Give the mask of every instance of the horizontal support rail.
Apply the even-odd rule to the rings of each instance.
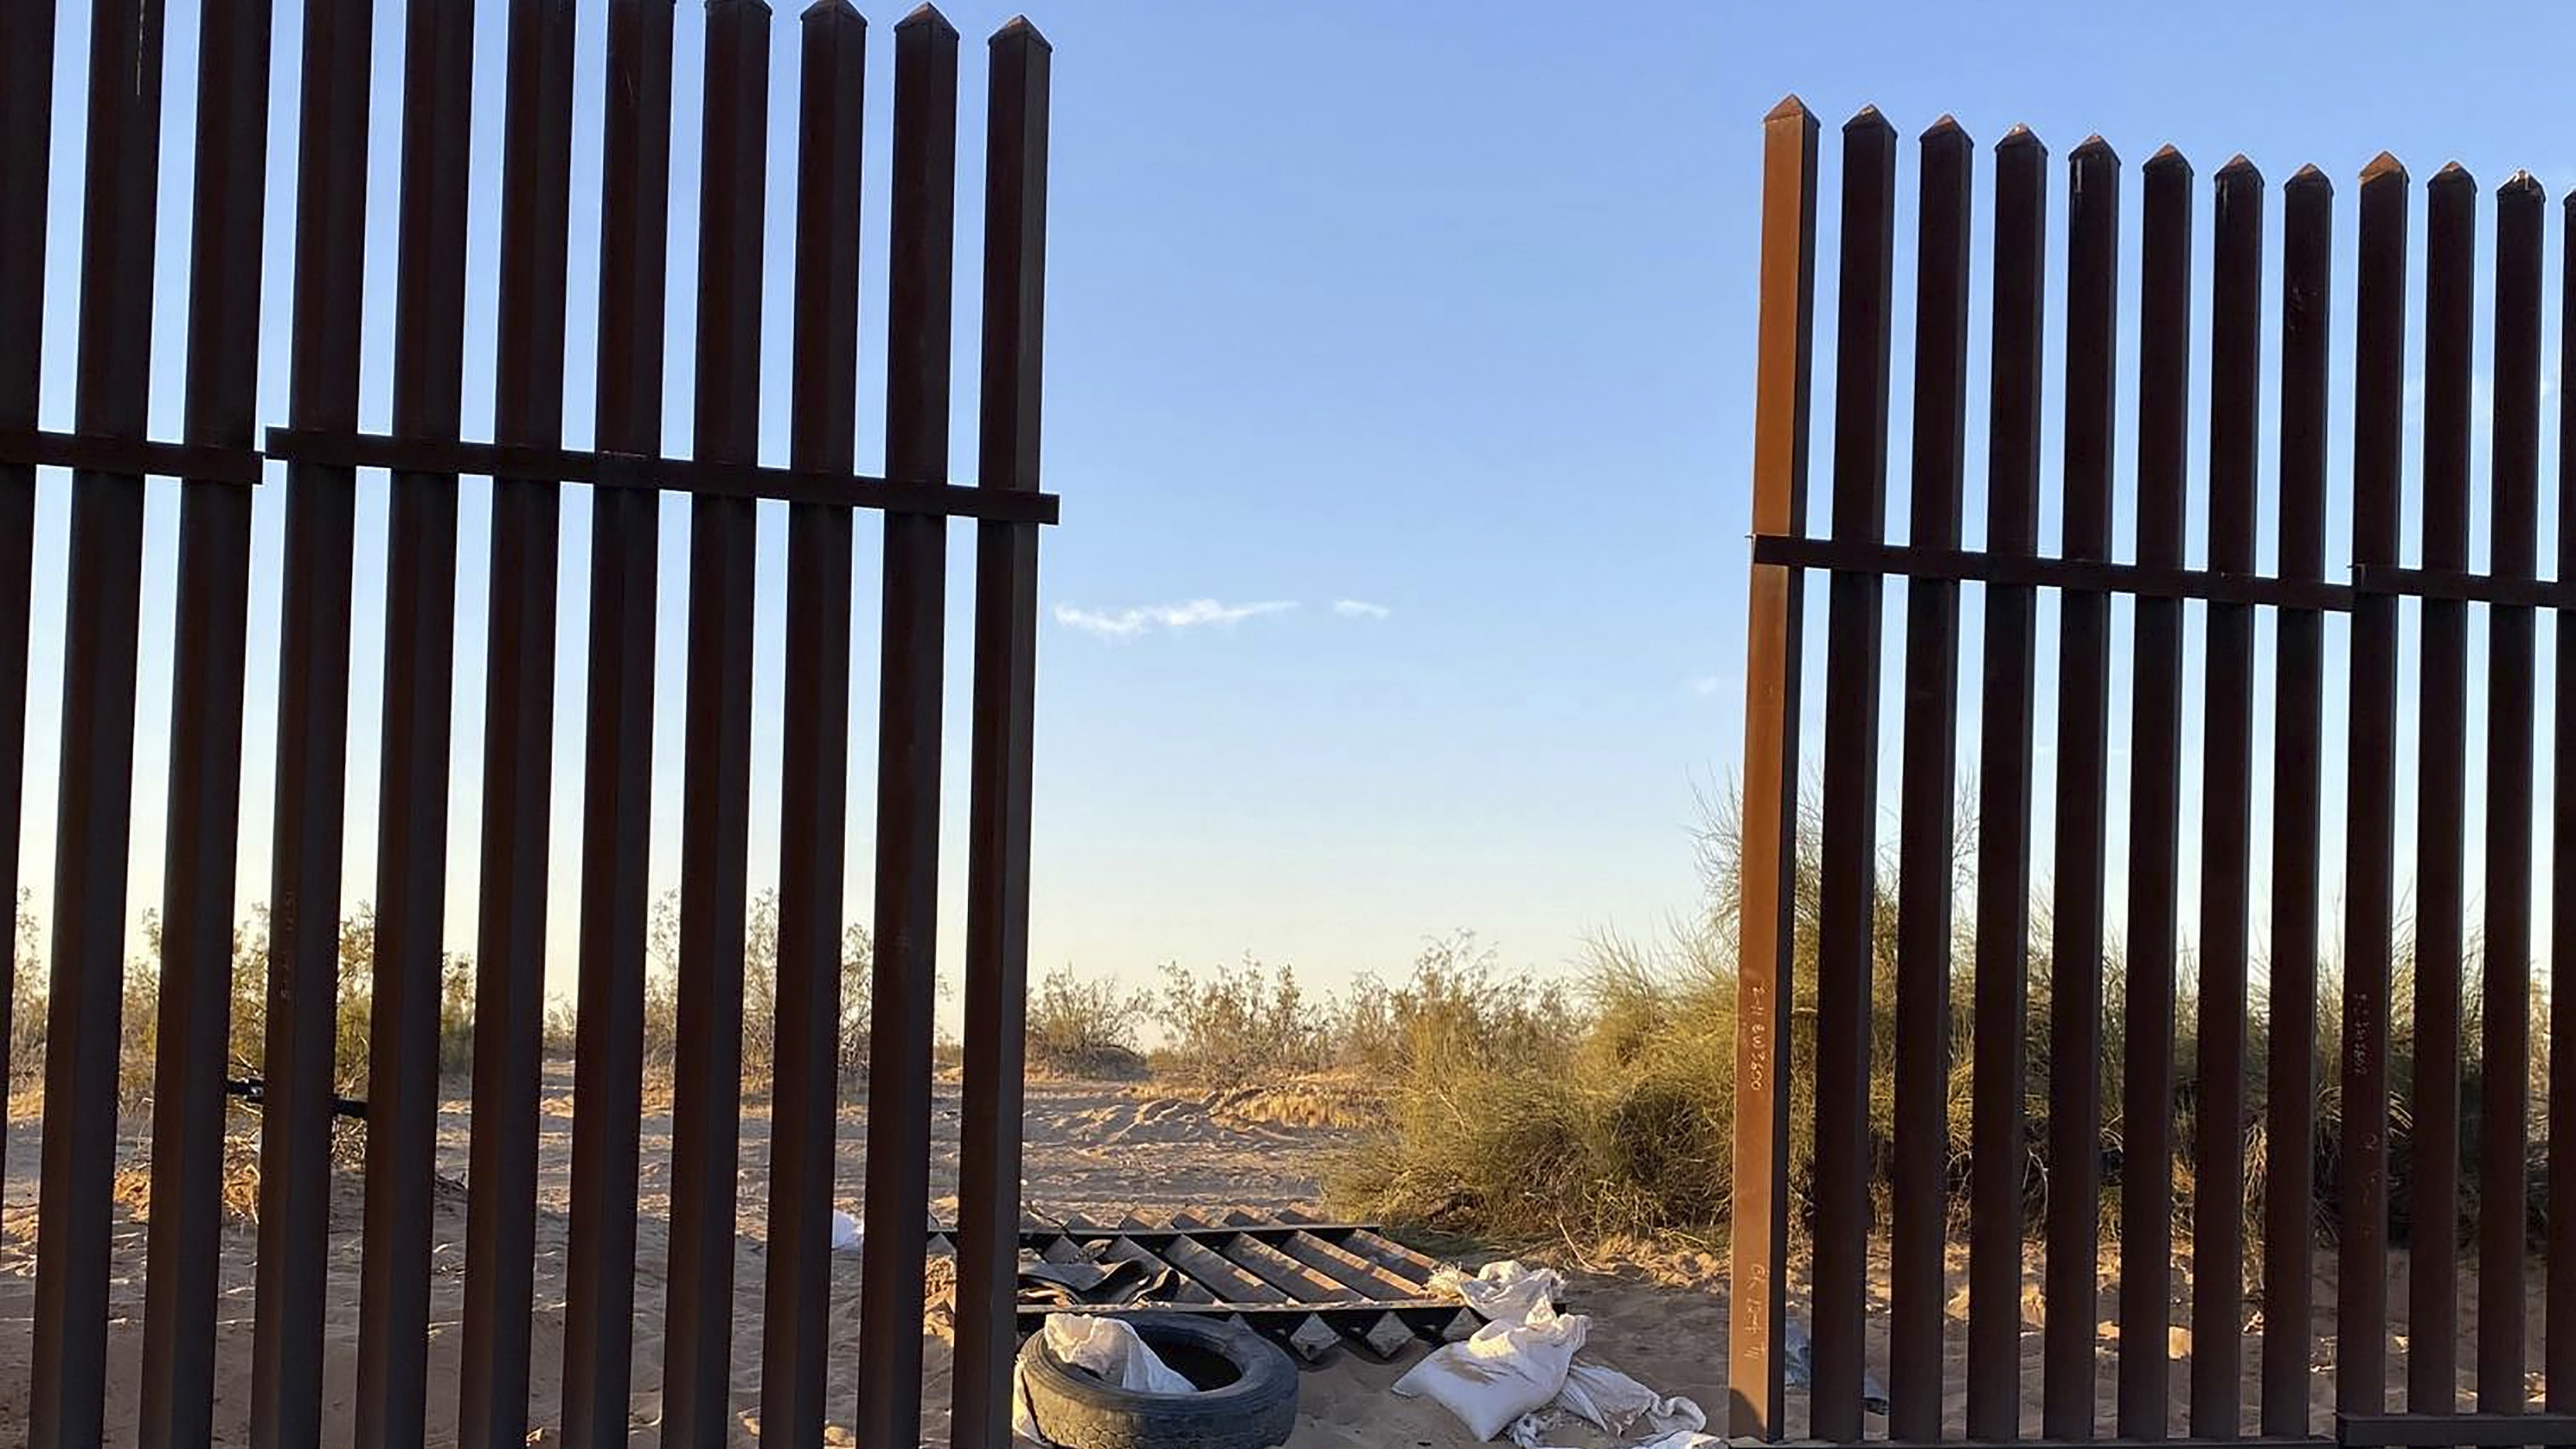
[[[2427,1449],[2431,1446],[2576,1446],[2576,1415],[2467,1413],[2454,1415],[2415,1413],[2338,1415],[2337,1440],[2348,1449]]]
[[[336,433],[272,428],[267,433],[268,456],[293,462],[426,473],[447,473],[691,493],[697,495],[841,505],[900,513],[992,521],[1049,524],[1058,522],[1059,498],[1042,492],[770,467],[754,464],[440,439],[410,439],[370,433]]]
[[[1868,1440],[1869,1449],[2221,1449],[2329,1449],[2337,1440],[2313,1436],[2254,1436],[2226,1439],[2180,1437],[2158,1438],[2105,1437],[2088,1440],[2033,1438],[2001,1441],[1973,1439],[1915,1440]],[[1842,1449],[1831,1441],[1812,1439],[1773,1440],[1769,1449]]]
[[[769,467],[760,465],[465,441],[273,428],[266,434],[267,450],[127,439],[45,430],[0,430],[0,463],[256,486],[268,460],[422,473],[442,473],[681,492],[699,495],[829,504],[908,514],[1049,525],[1059,522],[1060,500],[1050,493]]]
[[[254,486],[263,480],[263,455],[256,450],[205,444],[170,443],[41,430],[0,430],[0,464],[62,468],[120,476],[163,477]]]
[[[2357,597],[2381,596],[2548,609],[2576,606],[2576,593],[2564,581],[2390,565],[2356,564],[2351,585],[2197,569],[1765,534],[1754,536],[1754,563],[1905,578],[2015,585],[2122,594],[2149,598],[2348,612]]]
[[[2330,612],[2349,612],[2356,590],[2339,584],[2171,567],[1775,535],[1754,536],[1754,563],[1909,578],[2024,586],[2131,595],[2148,598],[2299,608]]]
[[[2552,609],[2576,603],[2576,596],[2560,581],[2490,575],[2455,570],[2365,564],[2354,567],[2355,594],[2408,597],[2433,600]]]

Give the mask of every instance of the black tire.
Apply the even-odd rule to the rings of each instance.
[[[1296,1423],[1297,1372],[1284,1352],[1248,1329],[1187,1314],[1137,1314],[1125,1319],[1164,1361],[1196,1383],[1217,1383],[1215,1387],[1183,1394],[1150,1394],[1113,1386],[1086,1371],[1070,1367],[1046,1349],[1043,1334],[1031,1336],[1020,1355],[1022,1388],[1032,1420],[1045,1439],[1066,1449],[1265,1449],[1286,1442]]]

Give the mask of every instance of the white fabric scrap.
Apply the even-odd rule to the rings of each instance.
[[[1046,1348],[1067,1365],[1089,1371],[1110,1384],[1133,1391],[1149,1393],[1190,1393],[1196,1388],[1185,1376],[1167,1366],[1129,1323],[1114,1317],[1059,1313],[1046,1316],[1041,1331]],[[1020,1372],[1014,1368],[1013,1425],[1015,1433],[1036,1443],[1049,1443],[1039,1433],[1030,1410]]]
[[[1553,1305],[1565,1284],[1561,1274],[1508,1260],[1487,1265],[1474,1276],[1444,1268],[1431,1280],[1435,1292],[1456,1298],[1490,1321],[1469,1339],[1437,1349],[1392,1386],[1398,1395],[1428,1397],[1450,1409],[1479,1439],[1492,1440],[1507,1432],[1519,1449],[1543,1449],[1544,1430],[1561,1416],[1577,1417],[1608,1433],[1655,1435],[1637,1449],[1708,1449],[1724,1442],[1703,1432],[1706,1413],[1689,1397],[1661,1397],[1628,1374],[1574,1356],[1583,1348],[1590,1320],[1582,1315],[1559,1315]]]

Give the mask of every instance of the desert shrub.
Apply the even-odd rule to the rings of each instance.
[[[1069,967],[1053,970],[1028,994],[1025,1056],[1031,1071],[1083,1077],[1127,1077],[1141,1073],[1144,1062],[1137,1048],[1137,1029],[1151,1006],[1146,994],[1124,992],[1108,981],[1078,979]]]
[[[1338,1010],[1327,1017],[1337,1041],[1332,1055],[1339,1063],[1382,1071],[1408,1072],[1416,1068],[1480,1069],[1545,1066],[1563,1055],[1579,1032],[1579,1015],[1560,986],[1502,973],[1496,952],[1467,930],[1428,940],[1403,980],[1391,985],[1362,976]]]
[[[762,890],[749,900],[745,921],[742,1018],[741,1071],[746,1090],[766,1091],[775,1077],[778,1028],[779,897],[774,888]],[[667,1092],[683,1025],[680,1018],[679,965],[682,921],[679,892],[671,889],[656,899],[648,925],[643,1058],[649,1083]],[[866,928],[854,923],[844,927],[839,954],[838,1060],[844,1079],[863,1073],[867,1060],[872,991],[872,950]],[[567,1028],[577,1025],[577,1004],[558,1004]],[[558,1033],[568,1054],[572,1041],[569,1030]]]
[[[754,897],[747,915],[743,1062],[746,1083],[766,1087],[775,1064],[776,1020],[777,900],[773,891]],[[678,1038],[678,893],[666,892],[656,903],[648,926],[645,995],[644,1052],[647,1074],[667,1090]],[[866,927],[852,922],[843,932],[840,949],[837,1051],[839,1072],[846,1081],[863,1073],[867,1062],[872,980],[872,947]],[[546,1004],[542,1034],[542,1054],[553,1060],[572,1060],[578,1045],[579,1007],[577,999],[556,996]]]
[[[1318,1071],[1333,1063],[1339,1031],[1330,1003],[1307,995],[1290,966],[1268,968],[1248,954],[1237,968],[1215,972],[1204,978],[1176,963],[1167,964],[1153,1002],[1154,1017],[1164,1041],[1152,1060],[1157,1071],[1194,1080],[1239,1082],[1256,1077],[1275,1077]]]
[[[32,908],[32,891],[21,886],[17,894],[13,941],[12,977],[9,996],[10,1018],[7,1041],[9,1089],[40,1082],[43,1077],[47,1003],[47,978],[41,925]]]
[[[845,1080],[863,1076],[868,1060],[872,1013],[873,956],[871,939],[865,927],[854,922],[844,929],[840,959],[839,1039],[841,1072]]]

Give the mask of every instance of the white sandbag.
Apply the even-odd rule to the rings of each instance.
[[[1394,1387],[1394,1392],[1429,1397],[1449,1408],[1482,1439],[1491,1440],[1507,1430],[1519,1449],[1543,1449],[1548,1427],[1562,1416],[1577,1417],[1609,1433],[1657,1435],[1644,1449],[1685,1449],[1721,1442],[1703,1434],[1706,1413],[1689,1397],[1662,1397],[1629,1375],[1603,1365],[1573,1358],[1584,1338],[1587,1318],[1557,1314],[1553,1305],[1566,1286],[1562,1274],[1507,1260],[1488,1264],[1472,1276],[1456,1268],[1442,1268],[1432,1278],[1433,1291],[1459,1300],[1490,1321],[1472,1339],[1434,1352]]]
[[[834,1252],[855,1251],[861,1246],[861,1227],[850,1213],[835,1209],[832,1215],[830,1249]]]
[[[1553,1401],[1564,1386],[1574,1353],[1581,1347],[1590,1321],[1582,1315],[1559,1315],[1542,1300],[1519,1322],[1495,1320],[1466,1340],[1437,1349],[1396,1382],[1391,1391],[1403,1397],[1427,1397],[1451,1411],[1480,1440],[1494,1440],[1519,1419]]]
[[[1525,1321],[1534,1307],[1551,1306],[1562,1296],[1566,1280],[1553,1269],[1530,1269],[1515,1259],[1490,1263],[1471,1276],[1454,1267],[1438,1268],[1429,1282],[1434,1294],[1456,1298],[1490,1321],[1518,1323]]]
[[[1191,1393],[1196,1388],[1187,1378],[1164,1363],[1128,1322],[1112,1317],[1080,1314],[1049,1314],[1041,1329],[1046,1348],[1065,1364],[1090,1371],[1108,1383],[1133,1391],[1149,1393]],[[1015,1370],[1013,1402],[1013,1432],[1034,1442],[1043,1443],[1027,1405],[1025,1393]]]

